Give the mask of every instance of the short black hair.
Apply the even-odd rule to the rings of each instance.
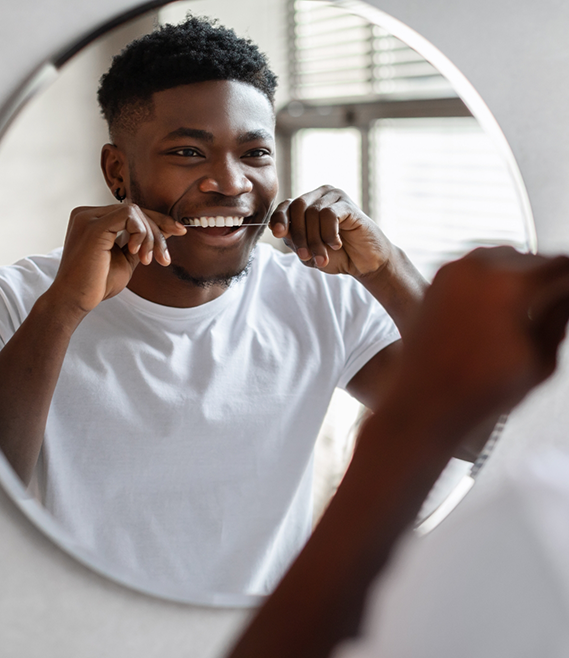
[[[189,15],[184,22],[176,25],[167,24],[132,42],[118,55],[114,57],[109,71],[101,77],[98,98],[101,110],[108,124],[111,135],[121,128],[132,128],[141,119],[150,115],[152,95],[157,92],[192,83],[219,80],[230,80],[251,84],[264,94],[273,106],[278,77],[270,70],[266,57],[251,40],[238,37],[233,30],[219,25],[217,20]]]

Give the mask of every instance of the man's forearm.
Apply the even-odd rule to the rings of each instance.
[[[359,282],[380,302],[395,322],[402,336],[404,342],[428,286],[426,282],[404,253],[396,247],[390,246],[390,257],[385,260],[385,265],[371,274],[356,277]],[[392,344],[382,350],[368,361],[354,376],[347,386],[348,392],[371,410],[375,411],[381,404],[400,356],[400,345]]]
[[[49,292],[39,298],[24,322],[0,353],[0,447],[16,472],[27,485],[31,477],[42,444],[48,413],[55,388],[70,339],[82,317],[53,303]]]
[[[357,279],[382,305],[393,319],[404,338],[427,288],[428,284],[403,251],[396,246],[392,246],[392,255],[379,272],[362,276]]]

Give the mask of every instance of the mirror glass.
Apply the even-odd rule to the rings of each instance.
[[[0,231],[0,265],[7,266],[31,254],[45,254],[62,245],[70,212],[77,206],[100,206],[115,203],[99,170],[100,148],[109,139],[96,102],[98,80],[124,45],[160,24],[182,22],[187,12],[214,17],[260,46],[280,80],[276,98],[277,161],[281,199],[297,196],[325,183],[343,188],[397,245],[403,248],[428,280],[440,265],[480,245],[509,244],[526,251],[535,245],[531,217],[515,165],[495,125],[471,113],[477,96],[446,61],[446,77],[421,54],[425,42],[362,2],[333,3],[312,0],[195,0],[164,5],[102,35],[59,67],[47,63],[41,74],[54,79],[11,118],[0,145]],[[145,453],[134,442],[130,453],[122,451],[99,455],[98,494],[106,499],[104,515],[81,497],[82,486],[68,485],[77,494],[62,502],[49,479],[58,462],[62,471],[61,486],[89,478],[82,470],[82,445],[92,440],[105,413],[105,392],[114,374],[100,371],[90,382],[91,410],[85,417],[81,435],[74,437],[74,455],[55,456],[44,446],[32,483],[25,489],[3,461],[0,466],[3,482],[29,516],[59,543],[88,565],[134,588],[179,600],[222,605],[246,605],[269,593],[297,553],[338,486],[350,458],[362,407],[343,390],[334,391],[321,427],[291,468],[287,451],[268,443],[276,475],[262,473],[264,456],[257,461],[227,460],[213,430],[211,447],[196,458],[203,461],[203,476],[195,486],[184,487],[184,464],[172,458],[166,470],[159,457],[167,446]],[[472,463],[452,460],[420,515],[427,518],[461,481],[472,472]],[[184,506],[195,508],[218,496],[223,502],[215,515],[204,506],[205,530],[218,539],[205,550],[190,518],[178,513]],[[250,403],[257,405],[255,420],[269,436],[284,421],[272,414],[270,390]],[[147,496],[140,496],[140,488],[117,487],[116,469],[144,479]],[[279,491],[286,501],[279,518],[271,518],[264,501]],[[246,523],[241,549],[225,538],[241,523]],[[220,399],[219,414],[228,416],[238,425],[238,408]],[[262,239],[283,252],[287,248],[266,232]],[[304,511],[293,519],[285,517],[293,506]],[[125,415],[134,411],[122,400]],[[257,575],[243,579],[244,569]]]

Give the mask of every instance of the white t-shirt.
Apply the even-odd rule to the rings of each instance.
[[[303,266],[294,255],[283,255],[267,245],[258,245],[249,274],[213,301],[194,308],[173,308],[151,303],[126,289],[89,313],[73,335],[52,402],[37,475],[44,505],[75,539],[114,565],[161,583],[176,583],[180,590],[261,594],[270,591],[306,540],[311,528],[312,453],[315,439],[335,386],[344,387],[373,355],[400,337],[385,310],[350,276],[330,276]],[[34,256],[0,270],[0,339],[5,344],[55,277],[61,250],[46,256]]]
[[[567,658],[569,654],[569,454],[557,450],[537,455],[506,477],[491,497],[464,514],[453,515],[427,537],[406,542],[388,573],[375,584],[370,593],[362,637],[345,643],[334,652],[333,658],[517,658]]]

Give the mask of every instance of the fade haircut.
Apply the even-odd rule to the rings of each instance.
[[[252,85],[265,95],[273,107],[277,80],[276,76],[270,69],[266,57],[251,40],[238,37],[233,30],[219,25],[217,21],[203,17],[188,16],[183,23],[176,25],[167,24],[131,43],[118,55],[114,57],[109,71],[101,78],[98,93],[98,101],[109,128],[111,138],[121,131],[133,132],[140,122],[152,116],[152,94],[186,84],[217,80],[228,80],[242,82]]]

